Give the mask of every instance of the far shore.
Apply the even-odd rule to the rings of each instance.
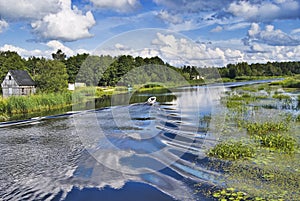
[[[111,97],[112,95],[126,93],[134,93],[139,92],[141,93],[157,91],[167,88],[158,83],[154,83],[143,86],[134,86],[129,88],[125,86],[105,87],[84,87],[77,89],[73,92],[67,91],[63,93],[55,94],[39,94],[28,96],[17,96],[4,99],[5,98],[0,98],[0,110],[2,114],[0,116],[0,122],[25,119],[48,114],[52,115],[59,114],[72,110],[72,106],[75,104],[83,104],[89,101],[98,100]],[[200,86],[219,83],[240,82],[244,82],[258,80],[274,80],[271,84],[278,85],[282,85],[282,87],[293,88],[293,86],[297,87],[300,82],[297,78],[291,77],[280,77],[276,76],[268,77],[264,76],[260,77],[248,77],[244,76],[233,79],[221,79],[199,80],[192,80],[189,86]],[[168,89],[179,87],[170,85],[169,85]]]

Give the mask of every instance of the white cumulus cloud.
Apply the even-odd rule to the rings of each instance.
[[[15,20],[34,19],[38,19],[50,13],[54,13],[58,11],[59,10],[61,6],[59,5],[61,4],[60,0],[8,0],[0,0],[0,16],[4,19],[11,21],[9,20]]]
[[[269,45],[274,46],[296,46],[300,45],[300,39],[296,37],[291,36],[279,29],[275,29],[273,25],[266,25],[264,30],[260,30],[259,24],[255,23],[254,22],[251,26],[250,30],[248,32],[248,36],[244,40],[245,44],[248,45],[254,43],[260,43]]]
[[[219,32],[223,30],[223,27],[222,27],[218,25],[219,26],[217,26],[210,31],[212,32]]]
[[[3,30],[7,28],[8,27],[8,23],[4,20],[0,20],[0,33],[4,31]]]
[[[46,45],[52,49],[54,51],[58,50],[59,49],[67,55],[69,56],[74,54],[74,51],[68,47],[65,46],[60,42],[56,40],[51,40],[53,41],[49,41]]]
[[[37,49],[33,50],[27,50],[23,48],[8,44],[6,44],[1,47],[0,46],[0,51],[11,51],[16,52],[20,55],[24,57],[37,56],[44,56],[43,52],[42,51]]]
[[[110,9],[119,12],[126,12],[131,11],[137,8],[140,4],[138,0],[90,0],[96,7],[101,8]]]
[[[172,24],[178,24],[183,22],[183,20],[178,15],[171,13],[167,12],[169,11],[163,10],[159,12],[158,12],[157,16],[164,21]]]
[[[89,11],[85,14],[84,14],[74,6],[71,9],[71,0],[61,0],[61,10],[57,13],[49,14],[45,16],[40,20],[35,21],[31,23],[31,25],[34,31],[38,36],[41,39],[59,40],[66,41],[73,41],[84,38],[91,37],[92,35],[88,30],[93,27],[96,23],[92,13]]]
[[[257,3],[257,2],[252,4],[251,1],[235,1],[230,4],[226,11],[234,15],[235,16],[245,19],[249,21],[258,22],[256,21],[265,22],[272,21],[278,19],[296,19],[300,17],[300,6],[298,1],[292,0],[283,0],[281,1],[274,1],[276,2],[268,1],[261,1],[261,3]]]
[[[151,42],[155,47],[156,45],[156,49],[160,50],[160,55],[167,60],[170,64],[177,65],[185,65],[190,64],[188,65],[205,66],[223,66],[223,65],[233,61],[242,60],[244,55],[241,51],[237,50],[233,50],[229,48],[224,49],[219,47],[210,47],[205,44],[197,44],[184,38],[178,38],[171,34],[165,34],[157,33],[157,37]]]
[[[0,22],[0,32],[11,23],[18,21],[24,21],[29,23],[39,40],[50,40],[57,39],[63,41],[72,41],[84,38],[91,37],[92,35],[89,31],[95,24],[95,20],[93,14],[89,11],[83,14],[78,8],[74,6],[72,8],[72,0],[9,0],[11,1],[4,0],[0,0],[0,15],[2,19]]]
[[[53,40],[48,42],[45,44],[45,50],[36,49],[30,50],[24,48],[9,44],[6,44],[1,47],[0,46],[0,51],[11,51],[16,52],[21,56],[25,58],[27,58],[33,56],[38,57],[42,57],[51,58],[52,55],[51,54],[56,52],[59,48],[60,49],[68,56],[72,56],[78,54],[86,53],[90,53],[90,51],[83,49],[77,49],[73,50],[60,42],[55,40]]]

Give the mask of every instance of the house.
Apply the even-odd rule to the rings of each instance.
[[[3,98],[15,95],[17,96],[34,94],[36,92],[35,83],[30,76],[27,71],[21,70],[9,70],[9,71],[5,77],[1,85],[2,89]]]
[[[77,82],[73,83],[68,83],[68,90],[73,91],[75,90],[75,88],[85,87],[87,85],[84,83],[80,82]]]
[[[199,79],[204,80],[204,77],[199,75],[193,75],[191,76],[192,80],[201,80]]]

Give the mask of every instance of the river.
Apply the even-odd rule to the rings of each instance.
[[[206,195],[205,191],[216,185],[221,185],[222,172],[207,167],[210,159],[206,157],[206,152],[218,142],[219,137],[215,129],[222,124],[224,109],[220,102],[220,97],[231,87],[268,81],[257,81],[245,83],[230,83],[225,86],[219,85],[191,87],[184,87],[157,94],[148,92],[136,94],[128,94],[124,97],[116,96],[112,107],[103,107],[96,102],[97,109],[71,113],[43,118],[14,125],[4,125],[0,130],[0,200],[74,200],[133,201],[141,200],[145,201],[162,200],[168,201],[175,200],[214,200]],[[157,103],[150,105],[144,102],[152,95],[157,96]],[[121,99],[129,99],[130,104],[119,104]],[[195,193],[199,185],[203,188],[203,193]]]

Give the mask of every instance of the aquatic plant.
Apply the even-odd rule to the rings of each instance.
[[[209,156],[218,158],[223,159],[235,160],[244,158],[253,157],[255,154],[254,148],[252,146],[245,144],[244,144],[241,142],[223,142],[218,144],[214,147],[215,148],[210,149],[208,153]]]
[[[218,189],[209,194],[216,199],[224,201],[228,200],[271,200],[275,201],[290,200],[298,200],[300,196],[299,190],[300,186],[299,180],[300,176],[299,163],[299,156],[300,151],[298,142],[299,134],[292,125],[296,121],[300,121],[300,115],[295,117],[290,114],[277,112],[271,119],[266,119],[268,110],[262,109],[267,107],[275,109],[276,99],[283,100],[290,99],[290,97],[279,93],[275,94],[272,99],[262,102],[255,94],[251,94],[250,88],[246,93],[242,93],[232,92],[227,94],[228,96],[222,100],[228,107],[228,112],[223,127],[238,128],[237,132],[229,131],[231,139],[239,139],[243,138],[243,143],[253,149],[252,157],[244,157],[248,160],[235,160],[230,158],[230,155],[234,155],[234,149],[227,145],[221,143],[210,150],[208,156],[229,160],[231,161],[217,160],[211,160],[211,167],[220,170],[224,171],[224,185],[234,188],[224,189]],[[270,90],[269,94],[273,94],[278,87],[264,85],[260,85],[260,90]],[[256,105],[255,116],[247,116],[249,109]],[[238,197],[237,192],[247,192]],[[252,105],[246,104],[255,99]],[[252,96],[256,96],[256,98],[251,100]],[[246,130],[246,135],[242,132]],[[236,112],[241,110],[242,113]],[[222,137],[229,136],[224,135]]]
[[[296,140],[293,138],[289,136],[280,134],[273,134],[273,133],[269,135],[258,136],[262,146],[272,148],[289,153],[293,153],[295,150],[296,144]]]
[[[227,188],[225,189],[217,190],[212,193],[212,196],[220,201],[232,201],[230,200],[236,201],[245,200],[249,198],[249,197],[246,192],[237,191],[233,188]]]
[[[299,180],[300,172],[297,170],[298,166],[298,158],[288,156],[280,153],[281,154],[275,154],[272,160],[268,163],[262,163],[262,164],[254,162],[254,160],[244,161],[237,161],[229,166],[226,170],[228,173],[226,180],[227,185],[236,189],[240,191],[247,192],[249,198],[245,200],[254,200],[258,199],[263,200],[298,200],[300,195],[299,189],[300,185]],[[261,158],[265,158],[267,156],[258,154]]]
[[[257,87],[249,86],[242,86],[244,87],[240,87],[238,88],[244,91],[255,92],[257,92],[258,91]]]
[[[300,76],[293,76],[295,77],[290,77],[280,81],[272,82],[271,85],[279,85],[286,88],[300,88]]]
[[[285,100],[289,100],[292,98],[288,95],[280,94],[275,94],[272,96],[274,99]]]
[[[272,132],[288,131],[290,127],[289,122],[290,121],[281,121],[279,122],[269,122],[259,123],[261,122],[248,123],[246,126],[246,128],[249,134],[254,135],[263,135]]]

